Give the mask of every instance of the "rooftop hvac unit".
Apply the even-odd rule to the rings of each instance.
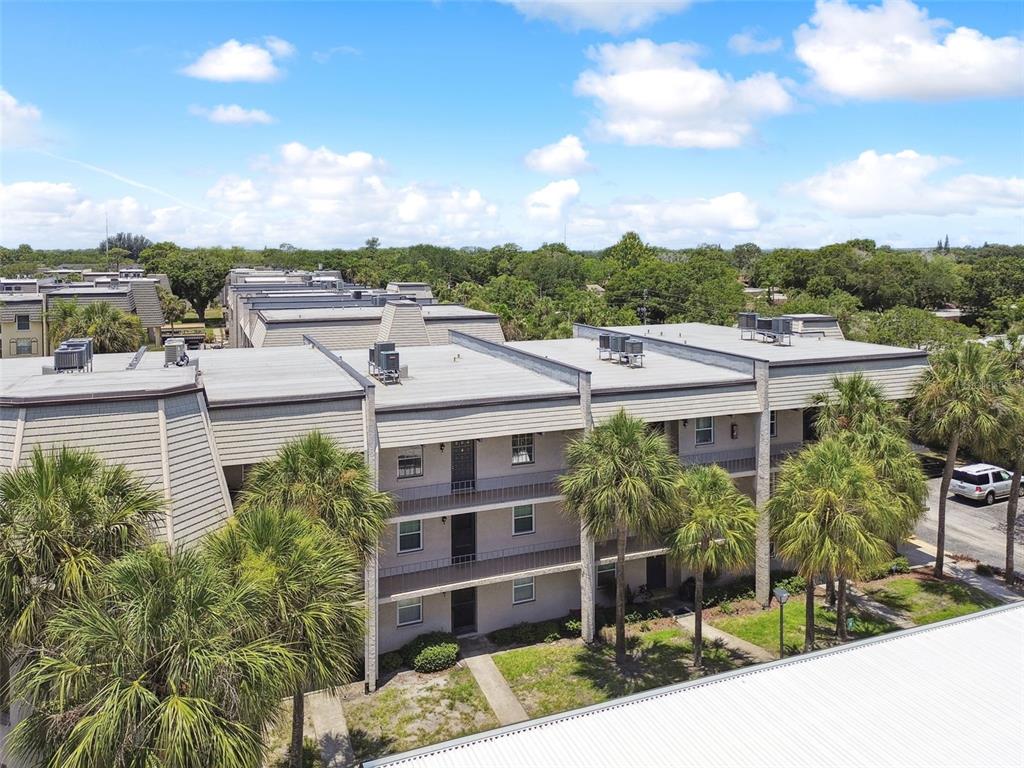
[[[353,290],[352,293],[352,298],[356,300],[361,300],[362,298],[363,291],[361,290]]]
[[[753,312],[742,312],[738,314],[738,326],[741,331],[750,330],[756,330],[757,324],[758,314]]]
[[[181,337],[173,337],[166,340],[164,346],[164,368],[171,365],[180,366],[188,363],[188,359],[185,339]]]
[[[371,297],[372,306],[377,307],[381,307],[385,306],[392,296],[385,294],[376,294]]]
[[[74,338],[63,341],[54,352],[54,370],[59,372],[66,371],[91,369],[92,364],[93,350],[91,338]]]
[[[773,318],[767,317],[756,317],[756,331],[771,331],[773,326]]]
[[[385,352],[393,352],[396,348],[395,342],[375,342],[374,346],[375,352],[374,360],[379,363],[380,361],[381,354]]]
[[[775,344],[791,343],[793,320],[788,317],[777,317],[772,319],[772,330],[773,340]]]
[[[379,366],[384,373],[393,373],[397,374],[399,371],[399,353],[396,351],[383,351],[379,353]]]
[[[618,352],[620,353],[624,351],[625,343],[628,339],[628,336],[620,335],[611,335],[609,341],[609,348],[611,352]]]
[[[643,354],[643,340],[628,339],[624,341],[624,347],[622,351],[627,355],[639,355]]]
[[[603,333],[598,335],[599,347],[600,350],[610,350],[610,334]]]

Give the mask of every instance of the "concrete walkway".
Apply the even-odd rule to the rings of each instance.
[[[708,624],[706,620],[702,624],[702,635],[705,642],[712,642],[717,641],[729,648],[748,657],[757,662],[773,661],[779,657],[759,646],[755,645],[735,636],[722,631]],[[693,613],[676,616],[677,624],[692,636],[695,630],[695,617]]]
[[[1006,603],[1024,601],[1024,596],[1008,588],[1000,580],[978,575],[975,569],[976,563],[952,559],[947,551],[943,569],[944,573],[984,592],[994,598]],[[901,551],[906,556],[913,566],[934,566],[937,551],[934,546],[916,537],[912,537]]]
[[[325,768],[340,768],[355,765],[355,758],[352,751],[345,717],[340,698],[323,691],[315,691],[305,695],[305,712],[304,735],[315,740],[319,746]]]
[[[474,637],[461,641],[461,649],[464,662],[474,677],[487,701],[501,725],[509,725],[530,719],[525,710],[494,663],[491,654],[495,647],[484,637]]]

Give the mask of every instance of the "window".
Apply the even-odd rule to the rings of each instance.
[[[404,553],[422,550],[422,520],[400,522],[398,528],[398,553]]]
[[[990,482],[988,473],[971,473],[961,470],[955,470],[952,475],[952,478],[964,483],[974,485],[984,485]]]
[[[17,339],[12,342],[15,349],[15,355],[29,355],[33,354],[35,346],[35,341],[32,339]]]
[[[513,581],[513,604],[517,604],[535,601],[535,581],[533,576],[529,577],[518,578]]]
[[[530,464],[534,463],[534,437],[532,433],[527,434],[512,435],[512,465]]]
[[[418,597],[397,601],[397,625],[398,627],[422,623],[422,598]]]
[[[777,438],[777,411],[770,411],[770,438]]]
[[[28,315],[20,314],[15,316],[16,322],[16,327],[18,331],[26,331],[30,330],[30,316]]]
[[[599,588],[612,587],[615,583],[615,562],[610,563],[600,564],[597,567],[597,585]]]
[[[714,427],[714,421],[713,417],[700,417],[695,420],[695,444],[699,446],[714,444],[715,440]]]
[[[521,505],[513,507],[513,535],[531,534],[535,532],[534,519],[534,507],[531,503],[527,505]]]
[[[411,446],[413,447],[400,448],[398,452],[397,475],[398,479],[423,476],[423,450],[422,446]]]

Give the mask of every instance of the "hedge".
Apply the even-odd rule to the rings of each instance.
[[[458,656],[458,644],[453,634],[442,632],[430,632],[418,636],[404,646],[399,652],[405,664],[418,672],[435,672],[451,667],[456,663]]]

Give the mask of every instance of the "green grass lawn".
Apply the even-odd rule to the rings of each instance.
[[[575,641],[536,645],[495,654],[493,660],[530,716],[537,717],[602,702],[614,698],[690,679],[701,674],[692,667],[691,638],[677,627],[665,627],[629,636],[630,659],[621,671],[616,667],[613,645],[604,644],[591,648]],[[739,660],[723,648],[706,643],[704,651],[704,675],[730,669],[740,664]]]
[[[916,624],[922,625],[960,616],[998,605],[999,600],[960,582],[909,575],[890,579],[877,586],[866,585],[863,590],[874,599],[892,609],[903,613]]]
[[[403,674],[394,677],[374,693],[346,700],[343,704],[353,750],[358,761],[419,747],[497,727],[498,723],[470,671],[462,666],[432,675]]]
[[[758,610],[740,615],[714,617],[712,624],[719,629],[777,654],[779,649],[779,609],[777,605],[769,610]],[[805,600],[795,597],[786,604],[784,615],[784,641],[787,654],[802,652],[805,630]],[[850,635],[853,639],[877,635],[896,630],[896,626],[882,619],[851,609],[849,614],[854,620]],[[835,613],[820,605],[815,608],[815,632],[818,647],[835,644]]]

